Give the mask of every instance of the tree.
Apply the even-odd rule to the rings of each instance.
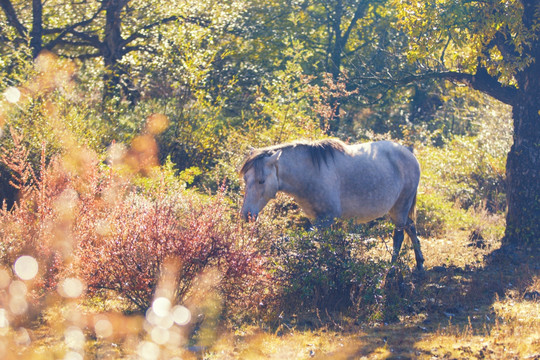
[[[443,79],[467,84],[471,87],[511,106],[513,110],[514,132],[514,142],[509,153],[506,167],[508,212],[505,242],[509,244],[540,244],[540,0],[500,1],[451,1],[431,2],[394,2],[400,19],[398,24],[410,37],[409,61],[420,62],[429,72],[418,73],[401,79],[402,83],[428,79]]]
[[[60,2],[54,2],[49,6],[52,11],[44,13],[44,5],[42,0],[32,0],[32,5],[29,12],[23,4],[19,3],[15,3],[11,0],[0,0],[0,4],[5,16],[6,24],[16,32],[10,37],[5,28],[0,31],[0,36],[2,40],[7,41],[12,39],[15,46],[29,42],[32,52],[33,59],[40,54],[42,50],[52,50],[57,46],[66,42],[71,33],[75,32],[79,28],[84,27],[93,22],[103,9],[103,7],[99,7],[91,16],[85,16],[82,5],[73,5],[69,19],[72,22],[67,23],[65,17],[63,26],[48,26],[58,22],[56,21],[65,14],[66,8],[64,3]],[[17,10],[14,4],[18,5]]]
[[[194,13],[177,4],[157,1],[142,2],[135,0],[94,0],[77,3],[72,1],[59,0],[47,2],[47,9],[43,0],[32,0],[31,12],[27,10],[24,3],[7,0],[0,0],[0,5],[5,16],[5,22],[15,33],[10,35],[6,29],[0,29],[0,38],[18,44],[29,43],[34,59],[44,50],[53,51],[61,55],[79,59],[102,58],[104,67],[104,98],[106,99],[119,92],[123,96],[135,103],[139,95],[122,61],[130,53],[137,52],[158,53],[159,42],[148,40],[157,35],[151,32],[166,24],[177,22],[196,24],[200,26],[210,26],[211,20],[206,16],[209,12]]]
[[[325,59],[324,63],[326,71],[331,73],[334,82],[338,82],[342,80],[343,62],[345,57],[351,57],[370,40],[363,37],[358,25],[362,21],[370,23],[375,16],[378,7],[383,2],[375,1],[347,0],[315,1],[312,6],[308,6],[304,9],[312,19],[314,25],[319,28],[319,33],[325,34],[321,38],[319,46],[325,49]],[[333,112],[329,130],[330,133],[336,133],[340,125],[340,105],[341,100],[337,97],[331,97],[330,102]]]

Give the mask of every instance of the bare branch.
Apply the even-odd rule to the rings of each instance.
[[[383,83],[392,83],[398,85],[402,85],[432,79],[438,79],[459,82],[467,85],[476,90],[483,92],[504,103],[512,105],[515,101],[518,92],[515,87],[503,85],[495,78],[489,74],[485,68],[479,67],[475,75],[453,71],[441,72],[434,72],[416,75],[411,75],[398,79],[371,77],[362,79],[365,80],[377,81]]]
[[[80,32],[74,29],[72,29],[68,32],[71,34],[75,37],[83,41],[89,46],[95,47],[97,49],[101,49],[102,45],[103,45],[98,36],[94,36],[87,34],[83,32]]]
[[[74,30],[79,27],[85,26],[93,22],[99,15],[104,9],[103,4],[91,18],[87,19],[71,25],[65,28],[61,29],[56,29],[46,30],[45,33],[53,34],[58,33],[60,34],[53,40],[46,45],[46,48],[50,50],[54,48],[58,44],[62,41],[65,36],[70,33]]]
[[[143,32],[162,25],[180,20],[182,20],[185,22],[195,24],[203,27],[207,27],[211,24],[210,20],[202,18],[196,17],[172,16],[165,18],[148,24],[142,27],[137,31],[122,41],[121,47],[125,46],[135,40],[144,37]]]
[[[0,5],[4,11],[5,14],[10,25],[14,27],[21,37],[26,37],[28,34],[28,30],[24,26],[19,20],[14,8],[10,0],[0,0]]]

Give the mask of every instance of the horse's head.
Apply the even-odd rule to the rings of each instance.
[[[268,156],[263,156],[252,159],[251,163],[243,173],[245,184],[245,191],[244,200],[241,212],[242,216],[247,220],[251,218],[255,219],[270,199],[274,198],[279,188],[278,173],[277,163],[281,154],[281,149]]]

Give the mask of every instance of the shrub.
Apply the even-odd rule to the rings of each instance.
[[[353,234],[348,227],[339,226],[334,228],[309,231],[301,231],[293,232],[281,239],[277,245],[277,252],[279,261],[278,276],[284,282],[284,307],[292,312],[298,311],[302,312],[319,311],[343,311],[349,309],[360,315],[377,312],[384,295],[384,279],[388,266],[387,262],[379,258],[374,258],[367,255],[367,251],[371,243],[366,241],[368,233],[374,234],[375,230],[364,225],[362,233]],[[382,231],[379,226],[374,229]]]
[[[42,299],[45,294],[57,286],[59,274],[63,267],[64,249],[62,237],[65,233],[59,204],[55,201],[63,195],[69,182],[59,162],[54,160],[46,164],[45,159],[45,149],[43,147],[39,172],[35,173],[28,159],[29,152],[22,143],[22,138],[15,131],[11,130],[14,146],[9,150],[4,148],[0,161],[11,170],[12,179],[9,183],[18,191],[19,199],[9,211],[5,202],[0,210],[0,264],[11,269],[18,258],[24,255],[30,256],[37,260],[39,272],[36,277],[31,279],[30,298],[36,301]],[[15,278],[13,272],[10,277]]]
[[[428,147],[420,148],[417,156],[421,163],[422,169],[422,186],[426,188],[426,192],[432,192],[440,194],[446,201],[453,203],[457,202],[465,209],[479,207],[485,207],[492,212],[504,211],[506,206],[505,191],[505,160],[503,156],[497,157],[491,155],[487,148],[490,144],[479,142],[475,138],[461,137],[455,137],[445,148]]]
[[[251,231],[233,223],[230,211],[223,194],[208,199],[187,190],[177,194],[164,194],[153,201],[149,196],[128,191],[118,198],[118,202],[104,206],[93,204],[83,212],[76,231],[79,242],[77,253],[81,263],[80,272],[91,291],[111,290],[124,297],[139,310],[145,310],[150,305],[162,271],[167,262],[177,263],[173,295],[174,300],[181,302],[186,300],[196,277],[209,268],[217,268],[221,277],[217,286],[227,306],[240,303],[245,307],[257,306],[264,296],[263,288],[267,285],[266,259],[257,253],[256,240]]]
[[[144,178],[132,172],[141,169],[122,165],[111,168],[100,164],[97,154],[87,149],[76,149],[67,156],[55,156],[46,163],[43,149],[40,170],[36,175],[28,159],[28,153],[19,136],[13,133],[14,147],[1,159],[13,172],[15,185],[20,190],[21,198],[12,209],[3,208],[0,212],[0,263],[9,269],[21,255],[30,255],[38,260],[40,273],[32,283],[32,294],[38,299],[56,289],[63,277],[79,277],[91,293],[112,292],[125,298],[136,309],[145,310],[150,304],[165,266],[172,261],[176,264],[172,300],[183,301],[190,295],[194,279],[203,272],[214,269],[219,273],[215,286],[225,304],[225,308],[255,309],[269,294],[270,276],[266,268],[266,259],[258,252],[256,229],[237,224],[224,190],[214,196],[208,196],[184,189],[186,185],[173,176],[172,166],[144,168],[152,177]],[[126,158],[134,153],[127,150]]]
[[[438,193],[425,193],[418,196],[417,209],[417,229],[420,236],[442,236],[450,229],[468,229],[474,221],[465,210],[459,207],[454,203],[447,200]]]

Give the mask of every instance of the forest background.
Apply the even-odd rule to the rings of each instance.
[[[287,333],[300,348],[285,346],[300,358],[334,353],[340,349],[327,338],[336,335],[353,356],[391,357],[396,350],[404,356],[420,356],[472,354],[500,358],[509,346],[516,357],[538,356],[538,282],[537,246],[540,236],[540,6],[539,1],[452,1],[418,2],[341,0],[287,1],[225,1],[47,0],[1,0],[0,25],[0,197],[3,201],[0,217],[0,355],[6,357],[82,358],[86,356],[151,358],[194,357],[270,357],[262,343],[278,342]],[[350,143],[388,138],[413,147],[423,171],[418,200],[418,229],[426,247],[428,273],[421,278],[409,270],[410,257],[391,266],[387,249],[392,225],[383,220],[361,226],[345,222],[326,230],[314,230],[293,201],[282,195],[268,207],[256,223],[242,223],[238,217],[243,185],[236,172],[250,149],[300,139],[314,140],[333,136]],[[402,338],[407,331],[412,343],[391,347],[392,338]],[[355,337],[360,331],[377,332],[381,325],[388,333]],[[385,277],[391,267],[398,270],[397,283]],[[440,330],[441,324],[456,318],[457,325]]]

